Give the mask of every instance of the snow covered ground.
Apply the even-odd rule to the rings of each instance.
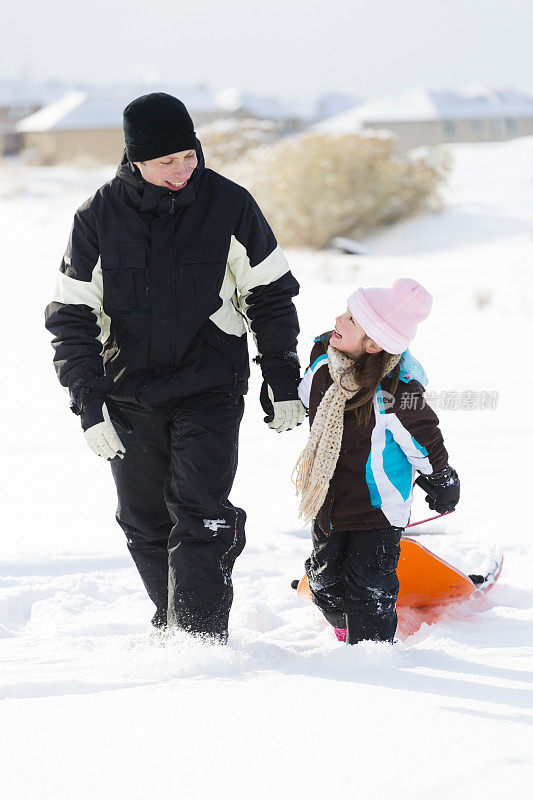
[[[451,460],[462,480],[462,500],[455,514],[417,528],[422,543],[465,569],[479,570],[496,551],[506,554],[502,578],[487,599],[462,606],[395,646],[366,643],[351,648],[339,645],[315,608],[300,602],[288,584],[301,575],[310,537],[299,521],[289,473],[307,437],[304,427],[280,436],[265,427],[258,401],[259,378],[255,369],[241,436],[240,467],[231,499],[248,510],[247,546],[234,571],[235,598],[229,647],[212,647],[180,640],[165,648],[150,640],[152,606],[130,561],[121,532],[114,520],[115,495],[108,465],[91,454],[52,370],[50,340],[43,328],[43,310],[50,297],[75,207],[114,173],[114,168],[89,171],[59,168],[0,167],[0,207],[4,261],[2,435],[3,536],[0,551],[0,794],[2,798],[149,800],[166,796],[185,798],[383,798],[493,798],[527,792],[533,778],[531,691],[533,656],[533,532],[527,503],[531,490],[531,378],[526,356],[532,328],[533,137],[508,143],[453,146],[456,164],[442,213],[405,222],[364,242],[372,254],[364,257],[294,251],[287,254],[302,287],[298,305],[302,328],[299,351],[306,362],[313,336],[330,328],[356,285],[387,284],[400,275],[417,278],[435,295],[434,309],[411,348],[427,370],[432,392],[499,392],[496,409],[437,409]],[[429,516],[420,491],[411,519]]]

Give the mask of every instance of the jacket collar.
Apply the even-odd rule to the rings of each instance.
[[[400,362],[400,372],[399,379],[406,383],[413,379],[418,381],[423,387],[426,387],[428,383],[428,378],[426,373],[420,362],[413,356],[409,349],[406,349],[402,354],[402,358]],[[390,372],[386,377],[390,377]]]
[[[198,164],[185,188],[176,192],[150,183],[144,180],[138,168],[128,160],[125,149],[116,173],[116,177],[124,181],[129,195],[142,212],[156,211],[158,215],[164,215],[173,211],[191,204],[194,200],[198,191],[200,181],[205,168],[205,162],[200,142],[196,138],[196,149],[198,157]]]

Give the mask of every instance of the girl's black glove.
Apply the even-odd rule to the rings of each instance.
[[[431,509],[436,511],[440,514],[452,511],[456,506],[459,500],[460,494],[460,481],[456,471],[449,465],[443,471],[433,475],[420,475],[415,481],[427,494],[425,499]]]

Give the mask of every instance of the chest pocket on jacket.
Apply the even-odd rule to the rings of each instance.
[[[228,249],[228,244],[224,241],[217,242],[201,242],[182,247],[180,256],[181,264],[182,298],[184,302],[207,302],[212,303],[218,299],[226,268]]]
[[[101,262],[103,278],[104,300],[104,307],[123,310],[143,308],[146,304],[147,270],[147,251],[141,247],[117,247],[115,248],[103,248],[101,252]]]

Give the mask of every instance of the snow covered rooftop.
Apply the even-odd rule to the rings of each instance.
[[[0,80],[0,106],[7,107],[42,106],[52,103],[74,88],[56,80],[40,81],[29,77],[19,76]]]
[[[115,129],[122,127],[122,113],[125,106],[136,97],[151,91],[165,91],[182,99],[193,116],[197,113],[224,113],[233,114],[238,111],[245,111],[259,118],[270,119],[300,119],[310,121],[316,118],[317,109],[316,100],[301,98],[286,100],[232,88],[215,92],[205,86],[190,87],[158,84],[157,86],[135,85],[77,91],[70,91],[54,102],[22,120],[16,125],[19,132],[37,132],[51,130]]]
[[[316,124],[317,129],[332,132],[350,132],[359,128],[366,123],[423,121],[438,120],[487,119],[533,117],[533,97],[509,88],[495,89],[474,86],[461,91],[446,89],[439,90],[419,88],[393,95],[384,96],[367,102],[353,109]]]
[[[81,91],[67,94],[59,100],[46,106],[22,120],[16,125],[16,130],[20,132],[33,132],[64,128],[62,123],[71,116],[84,101],[88,93]]]
[[[192,114],[196,112],[217,111],[217,106],[213,95],[207,87],[186,87],[166,86],[148,87],[144,85],[127,87],[121,86],[109,89],[70,92],[59,100],[51,104],[20,121],[15,129],[21,132],[37,132],[53,130],[121,129],[123,109],[130,101],[149,91],[165,91],[181,98]]]
[[[316,111],[316,100],[301,98],[291,100],[284,100],[277,97],[257,94],[234,87],[231,87],[217,92],[216,100],[220,109],[232,113],[243,110],[260,118],[275,119],[311,119],[315,117]]]

